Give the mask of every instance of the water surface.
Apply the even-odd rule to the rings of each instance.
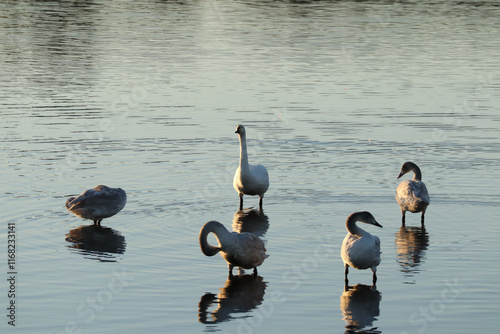
[[[4,232],[8,222],[16,223],[18,247],[17,331],[25,333],[106,333],[165,332],[277,333],[302,332],[443,333],[494,332],[499,326],[498,259],[500,230],[494,216],[500,201],[498,194],[500,106],[499,5],[493,1],[325,1],[303,2],[259,1],[140,1],[42,2],[3,1],[0,5],[0,65],[3,74],[0,82],[1,200],[4,211]],[[198,245],[199,228],[213,218],[234,231],[249,231],[262,237],[270,255],[254,279],[249,271],[228,279],[227,266],[220,256],[204,257]],[[376,287],[371,287],[371,272],[350,270],[350,287],[344,288],[343,265],[339,254],[349,213],[368,209],[385,228],[365,227],[381,239],[383,252]],[[231,184],[238,161],[238,139],[234,131],[238,123],[247,127],[250,161],[266,165],[272,182],[264,200],[264,214],[257,213],[258,198],[245,197],[244,212],[238,212],[238,197]],[[104,221],[102,230],[65,211],[65,200],[99,184],[126,189],[129,201],[121,213]],[[423,228],[418,214],[407,215],[407,226],[402,229],[400,211],[394,197],[400,165],[409,159],[420,165],[431,199]],[[11,329],[4,319],[2,329]]]

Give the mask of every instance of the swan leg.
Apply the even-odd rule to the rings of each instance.
[[[422,212],[421,219],[421,225],[424,225],[424,220],[425,212],[425,208]]]
[[[377,281],[377,277],[376,272],[375,270],[374,272],[372,268],[373,274],[373,285],[375,285]]]
[[[254,267],[253,274],[255,278],[258,274],[257,271],[257,267]]]
[[[345,286],[348,286],[348,278],[349,266],[346,262],[345,267]]]
[[[228,263],[229,273],[229,277],[233,277],[233,273],[232,273],[234,266],[234,265]]]
[[[406,211],[402,209],[401,208],[402,218],[402,225],[405,225],[405,215]]]
[[[243,193],[239,193],[240,204],[239,205],[239,210],[243,210]]]
[[[100,226],[101,224],[102,219],[94,219],[94,225],[96,225]]]
[[[259,210],[262,211],[263,205],[263,196],[259,196]]]

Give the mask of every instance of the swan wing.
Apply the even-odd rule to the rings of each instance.
[[[430,198],[426,187],[424,183],[420,181],[404,180],[398,187],[396,193],[396,199],[400,204],[404,204],[410,202],[423,202],[429,205],[430,201]]]
[[[348,265],[357,269],[365,269],[377,266],[380,262],[380,240],[377,236],[367,235],[360,237],[351,235],[347,235],[342,245],[341,254],[343,261],[348,264]]]
[[[262,165],[250,165],[250,170],[254,177],[262,181],[269,182],[269,178],[267,168]]]
[[[253,268],[262,264],[263,262],[269,255],[266,254],[266,249],[261,239],[252,233],[246,232],[242,233],[235,233],[236,240],[234,249],[233,249],[232,253],[234,257],[235,264],[244,268],[248,269]]]
[[[74,200],[71,204],[71,208],[78,208],[84,206],[92,206],[101,205],[105,206],[109,204],[112,204],[116,202],[117,198],[116,194],[106,191],[97,191],[93,189],[87,190],[81,195]]]
[[[86,212],[93,215],[104,217],[113,215],[120,211],[126,205],[126,195],[124,191],[118,188],[116,189],[109,188],[105,189],[96,187],[96,188],[87,190],[68,204],[68,210],[75,212],[76,211],[81,213]]]
[[[250,165],[250,172],[254,181],[261,185],[262,187],[266,187],[266,191],[269,184],[269,177],[267,169],[262,165]]]

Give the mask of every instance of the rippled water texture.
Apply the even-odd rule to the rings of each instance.
[[[20,333],[193,333],[212,332],[231,333],[350,332],[381,333],[492,333],[499,330],[499,231],[496,212],[499,205],[500,56],[499,5],[496,1],[455,0],[397,1],[221,1],[217,0],[141,1],[1,1],[0,6],[0,102],[1,180],[3,270],[7,277],[7,223],[16,224],[16,330]],[[207,220],[220,220],[229,230],[255,233],[264,241],[269,255],[254,278],[249,270],[228,278],[226,262],[219,256],[205,257],[198,246],[198,231]],[[345,221],[350,212],[369,210],[384,228],[362,226],[380,238],[382,252],[377,285],[371,286],[371,272],[351,269],[348,287],[344,287],[344,270],[339,248],[346,234]],[[124,209],[98,227],[65,211],[65,200],[99,184],[124,188],[129,199]],[[258,198],[245,195],[244,210],[238,211],[239,199],[231,184],[239,153],[236,124],[246,125],[250,162],[266,165],[272,182],[264,200],[264,212],[258,212]],[[401,226],[401,213],[394,197],[399,170],[405,160],[419,164],[431,198],[422,227],[419,214],[407,213],[406,226]],[[1,283],[2,333],[13,328],[7,323],[8,285]]]

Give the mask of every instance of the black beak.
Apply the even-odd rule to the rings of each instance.
[[[406,173],[404,173],[402,172],[404,171],[401,171],[397,178],[398,179]]]

